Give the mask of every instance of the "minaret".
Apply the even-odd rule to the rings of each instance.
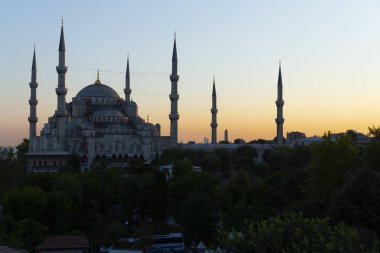
[[[229,140],[228,135],[228,131],[229,130],[225,129],[224,134],[224,140],[227,144]]]
[[[171,113],[169,114],[169,118],[171,122],[170,127],[170,135],[172,144],[177,144],[178,142],[178,121],[179,117],[178,110],[178,102],[179,96],[177,90],[177,83],[179,79],[179,77],[177,73],[177,66],[178,62],[177,58],[176,39],[176,37],[174,37],[174,42],[172,60],[172,72],[170,76],[171,84],[171,93],[169,97],[171,101]]]
[[[276,103],[277,109],[277,118],[275,119],[277,126],[277,135],[276,137],[277,141],[277,145],[282,145],[283,143],[283,125],[284,121],[283,114],[283,107],[284,103],[282,93],[282,80],[281,69],[281,65],[280,63],[279,70],[278,80],[277,93],[277,99]]]
[[[30,116],[28,117],[29,125],[29,138],[31,142],[36,136],[36,124],[38,120],[37,115],[37,107],[38,101],[36,98],[36,93],[38,85],[37,80],[37,73],[36,60],[35,49],[34,49],[32,66],[31,77],[31,81],[29,84],[31,90],[31,94],[29,102],[30,106]]]
[[[211,142],[212,144],[216,144],[217,142],[217,125],[218,127],[217,120],[217,114],[218,110],[216,104],[217,99],[216,95],[215,82],[215,78],[213,78],[213,82],[212,101],[212,106],[211,111],[212,117],[212,121],[210,125],[211,127]]]
[[[66,103],[65,96],[67,94],[67,90],[65,86],[65,75],[67,71],[67,67],[65,65],[65,46],[64,37],[63,24],[63,20],[62,22],[59,47],[59,63],[57,67],[56,66],[56,70],[58,74],[58,87],[56,88],[57,100],[57,105],[56,116],[64,116],[66,111],[65,107]]]
[[[127,64],[126,70],[125,83],[125,87],[124,91],[125,95],[125,103],[130,102],[130,95],[132,90],[130,88],[130,79],[129,62],[129,57],[128,55]]]

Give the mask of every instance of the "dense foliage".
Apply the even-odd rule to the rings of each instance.
[[[127,171],[116,168],[105,168],[106,164],[83,173],[78,173],[78,160],[73,156],[61,174],[28,174],[23,171],[23,154],[27,149],[27,139],[17,147],[17,151],[11,148],[0,148],[0,244],[32,250],[45,236],[59,234],[87,235],[94,246],[112,245],[119,238],[129,235],[142,237],[161,232],[168,220],[178,223],[177,230],[184,232],[187,243],[203,241],[208,245],[222,246],[234,252],[375,252],[379,249],[377,243],[380,233],[380,129],[370,127],[370,134],[374,136],[371,143],[364,147],[354,146],[351,132],[333,141],[329,133],[322,142],[308,146],[276,147],[263,153],[263,161],[257,161],[257,151],[249,145],[242,145],[235,149],[216,149],[212,151],[177,149],[168,149],[149,166],[140,163],[132,164]],[[172,178],[168,179],[166,174],[157,170],[160,164],[174,164]],[[195,172],[193,166],[200,166],[203,172]]]

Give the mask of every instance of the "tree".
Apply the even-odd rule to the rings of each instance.
[[[209,154],[206,154],[202,161],[201,165],[203,170],[210,173],[215,173],[220,172],[221,162],[220,158],[216,155],[212,153],[207,153]]]
[[[332,198],[331,204],[328,213],[338,221],[343,221],[349,224],[356,225],[361,225],[373,230],[378,234],[380,234],[380,173],[378,172],[367,169],[360,169],[348,178],[342,187],[336,191]]]
[[[235,139],[233,143],[236,144],[246,144],[246,142],[242,139],[238,138],[236,139]]]
[[[4,194],[1,202],[4,209],[4,215],[11,215],[14,219],[18,220],[29,219],[34,219],[39,220],[42,216],[44,210],[47,204],[47,198],[46,194],[41,189],[34,187],[30,187],[18,188],[14,188],[9,190]]]
[[[307,145],[297,145],[293,148],[294,158],[294,166],[298,168],[301,168],[306,167],[310,160],[311,156],[311,151],[309,146]]]
[[[294,163],[294,159],[291,148],[286,147],[282,147],[282,146],[272,150],[271,150],[266,158],[266,160],[272,171],[276,171],[289,169],[292,165]]]
[[[11,247],[18,248],[23,248],[30,252],[32,252],[35,246],[43,240],[43,238],[49,234],[49,230],[46,226],[39,222],[34,219],[22,219],[24,220],[17,221],[15,225],[15,229],[11,231],[8,235],[6,239],[6,243]]]
[[[257,156],[257,152],[255,148],[248,145],[242,145],[237,148],[234,152],[234,160],[236,168],[239,170],[243,168],[249,171],[252,171],[255,165],[255,160],[254,160]]]
[[[182,160],[177,160],[174,165],[172,173],[174,178],[180,177],[186,175],[191,174],[193,170],[193,165],[190,159],[180,159]]]
[[[117,242],[119,238],[121,238],[126,235],[126,230],[122,223],[118,221],[114,220],[111,224],[106,227],[103,233],[102,238],[102,244],[104,245],[111,246],[116,242]]]
[[[24,163],[24,154],[28,152],[29,146],[29,139],[25,138],[24,137],[22,141],[17,147],[16,145],[17,155],[18,160],[22,163]]]
[[[271,173],[271,169],[270,169],[269,165],[264,162],[259,162],[261,163],[257,163],[254,168],[254,175],[262,179],[264,179],[268,177]]]
[[[0,160],[0,197],[10,188],[19,186],[24,179],[25,174],[22,165],[19,161],[13,160]]]
[[[14,148],[12,147],[4,147],[0,146],[0,161],[11,161],[15,159],[16,157],[14,150]]]
[[[380,151],[380,127],[369,127],[369,135],[373,137],[372,141],[365,147],[362,158],[362,162],[369,168],[380,172],[380,155],[379,157]]]
[[[292,252],[307,252],[346,253],[369,252],[377,249],[364,249],[364,247],[360,242],[358,232],[352,228],[345,224],[330,225],[327,219],[317,218],[305,218],[300,214],[292,213],[288,213],[282,216],[272,217],[266,220],[250,223],[243,230],[241,236],[235,236],[229,239],[225,236],[221,243],[226,245],[232,252],[239,252],[243,253],[247,252],[270,252],[275,253]]]
[[[186,238],[190,241],[198,241],[212,242],[215,238],[216,234],[217,214],[214,200],[208,194],[202,193],[197,193],[187,198],[181,206],[180,218],[179,219],[181,223],[184,227],[185,233]]]
[[[207,173],[201,172],[193,172],[180,177],[173,177],[173,179],[169,181],[169,190],[168,195],[170,203],[170,212],[177,217],[180,210],[181,205],[190,197],[195,194],[202,193],[207,195],[211,198],[214,198],[217,188],[220,184],[219,179],[212,175]]]
[[[67,172],[75,173],[79,173],[81,170],[81,160],[79,156],[74,154],[71,154],[66,161],[66,164],[63,170]]]
[[[306,190],[308,195],[311,199],[327,203],[330,197],[334,192],[337,189],[342,186],[348,174],[358,167],[358,148],[352,144],[351,140],[347,136],[343,135],[334,142],[329,134],[325,136],[324,141],[312,145],[311,150],[312,154],[310,162],[308,166],[308,176]]]
[[[168,202],[168,184],[166,180],[166,175],[158,170],[156,170],[153,175],[153,177],[152,192],[148,194],[151,212],[151,216],[154,222],[160,222],[164,220],[167,214]]]
[[[380,127],[375,127],[374,125],[371,129],[371,127],[367,128],[369,129],[369,131],[368,135],[372,136],[376,141],[380,141]]]

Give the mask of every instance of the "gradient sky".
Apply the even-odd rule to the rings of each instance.
[[[53,115],[56,108],[57,75],[55,68],[58,62],[58,47],[61,17],[64,18],[66,53],[68,101],[77,94],[80,89],[94,82],[99,67],[101,81],[111,86],[123,97],[125,68],[128,52],[130,57],[132,98],[138,103],[140,116],[144,118],[149,114],[150,122],[162,124],[162,135],[169,135],[170,79],[173,33],[177,31],[177,44],[179,64],[179,140],[202,142],[204,137],[210,137],[212,78],[215,74],[218,102],[218,140],[223,139],[224,128],[229,130],[230,139],[241,138],[248,140],[260,138],[272,139],[275,135],[276,99],[276,90],[279,60],[281,60],[284,91],[284,131],[304,131],[308,136],[320,135],[329,130],[336,132],[352,129],[367,133],[369,126],[380,126],[380,1],[321,0],[315,1],[290,0],[242,1],[201,0],[183,1],[146,0],[75,1],[37,0],[31,1],[5,0],[0,2],[0,81],[2,90],[0,94],[0,146],[17,145],[23,137],[28,137],[28,124],[30,88],[29,84],[34,42],[36,47],[39,86],[37,92],[38,133],[49,116]]]

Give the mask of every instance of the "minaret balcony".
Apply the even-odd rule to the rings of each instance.
[[[277,100],[276,103],[276,105],[280,107],[284,105],[284,101],[282,100]]]
[[[218,123],[210,123],[210,126],[213,128],[217,128],[218,127]]]
[[[277,124],[283,124],[285,120],[284,118],[279,118],[281,119],[276,118],[275,120]]]
[[[67,88],[56,88],[55,91],[56,89],[56,94],[59,95],[66,95],[67,93]]]
[[[68,68],[66,67],[68,66],[56,66],[56,70],[58,74],[64,73],[65,74],[66,73]]]
[[[30,105],[32,106],[36,106],[38,104],[38,100],[34,99],[30,99],[29,102]]]
[[[132,94],[131,93],[131,89],[124,89],[124,93],[128,95]]]
[[[31,89],[36,88],[38,87],[38,83],[36,82],[30,82],[29,84],[30,88],[33,88]]]
[[[216,114],[218,111],[218,109],[216,108],[212,108],[211,111],[212,114]]]
[[[177,101],[179,99],[179,95],[177,94],[170,94],[169,97],[171,101]]]
[[[178,120],[179,118],[179,114],[169,114],[169,119],[172,120]]]
[[[179,76],[177,75],[170,75],[170,80],[173,82],[177,82],[179,80]]]
[[[35,123],[38,122],[38,117],[28,117],[28,121],[31,123]]]

